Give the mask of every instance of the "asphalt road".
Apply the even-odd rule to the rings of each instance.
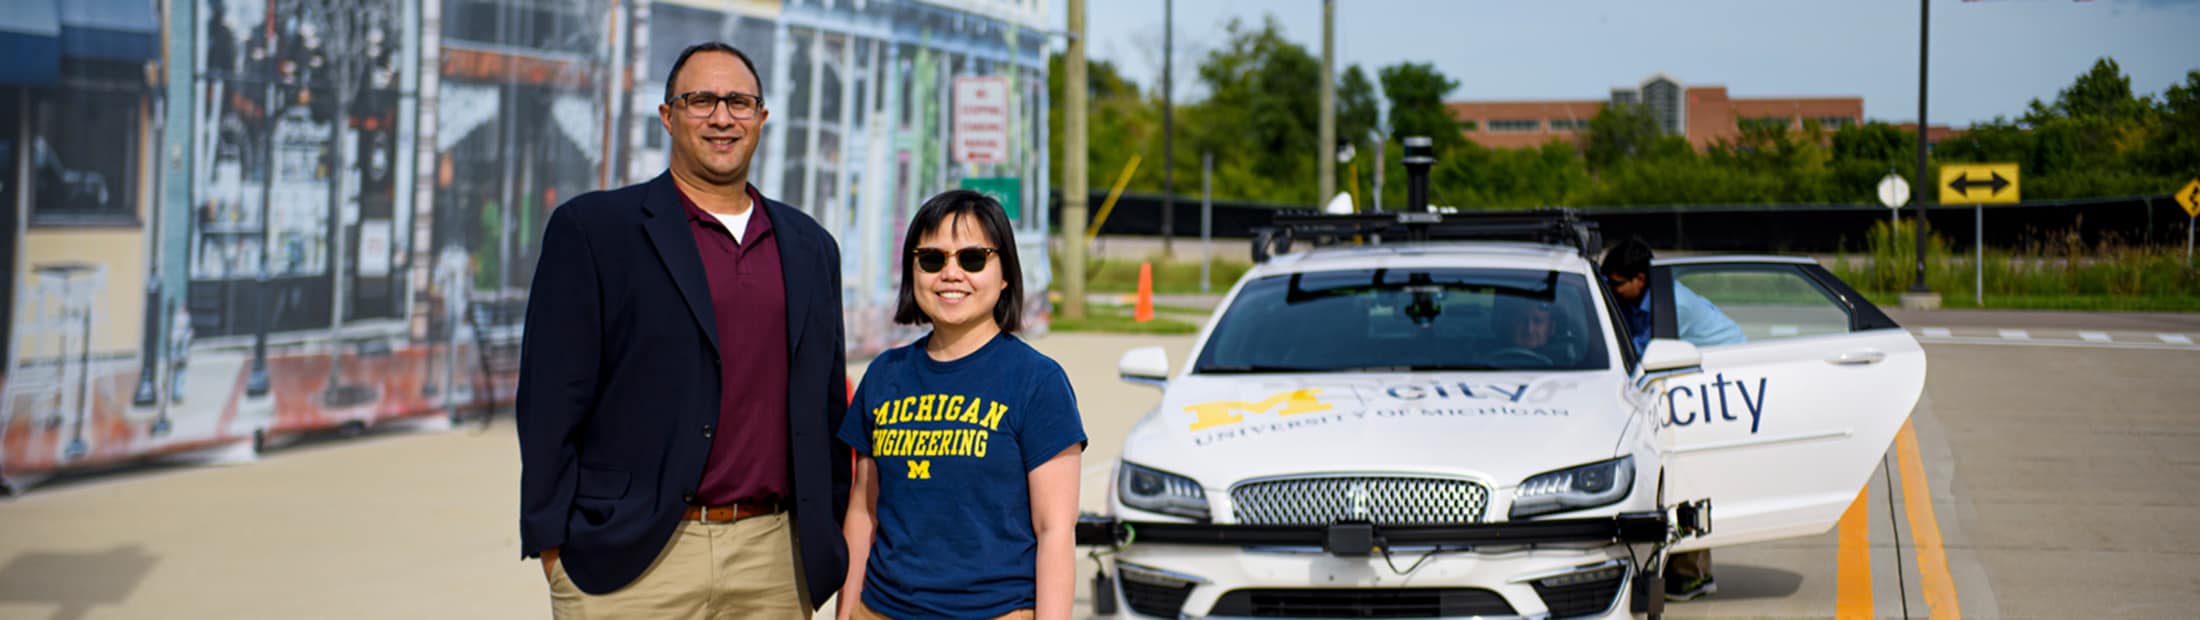
[[[2200,339],[2200,322],[2191,315],[2097,315],[2094,323],[2005,315],[1933,325],[1937,314],[1900,318],[1924,335],[1931,367],[1924,401],[1912,417],[1913,441],[1897,443],[1850,520],[1826,535],[1718,550],[1718,595],[1668,608],[1670,617],[1832,617],[1845,610],[1881,617],[2178,617],[2200,608],[2200,457],[2200,348],[2177,345],[2163,334]],[[518,558],[515,520],[518,461],[508,417],[483,428],[390,432],[290,446],[244,466],[161,466],[58,481],[0,504],[0,618],[222,617],[227,618],[543,617],[548,603],[538,568]],[[1159,343],[1180,361],[1190,338],[1058,334],[1033,341],[1072,373],[1091,438],[1083,503],[1096,508],[1120,437],[1160,392],[1115,380],[1114,363],[1123,350]]]

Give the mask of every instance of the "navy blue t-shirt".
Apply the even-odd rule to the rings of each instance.
[[[880,354],[868,367],[838,436],[857,452],[875,458],[878,474],[878,523],[867,563],[862,602],[896,619],[992,617],[1035,606],[1036,537],[1032,527],[1028,473],[1069,447],[1086,441],[1071,385],[1060,366],[1012,335],[1000,334],[972,354],[950,362],[935,361],[923,350],[930,336]]]

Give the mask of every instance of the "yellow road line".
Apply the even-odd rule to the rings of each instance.
[[[1907,518],[1916,552],[1918,569],[1924,596],[1932,619],[1960,620],[1961,614],[1953,582],[1947,567],[1946,557],[1916,439],[1912,426],[1907,420],[1896,438],[1897,454]]]
[[[1869,484],[1865,484],[1838,523],[1837,582],[1837,598],[1836,617],[1843,619],[1874,617],[1874,610],[1870,556],[1867,499]]]

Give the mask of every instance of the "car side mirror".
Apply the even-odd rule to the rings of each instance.
[[[1637,382],[1642,384],[1673,377],[1700,373],[1702,357],[1699,349],[1691,343],[1676,339],[1652,339],[1644,350],[1640,364],[1642,372]]]
[[[1168,361],[1166,351],[1161,346],[1147,346],[1125,352],[1120,359],[1118,365],[1119,377],[1124,381],[1129,383],[1162,387],[1166,386],[1168,374]]]

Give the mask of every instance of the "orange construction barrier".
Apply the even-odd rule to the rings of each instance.
[[[1153,299],[1152,266],[1150,262],[1141,263],[1133,317],[1135,322],[1142,323],[1149,322],[1154,318]]]

